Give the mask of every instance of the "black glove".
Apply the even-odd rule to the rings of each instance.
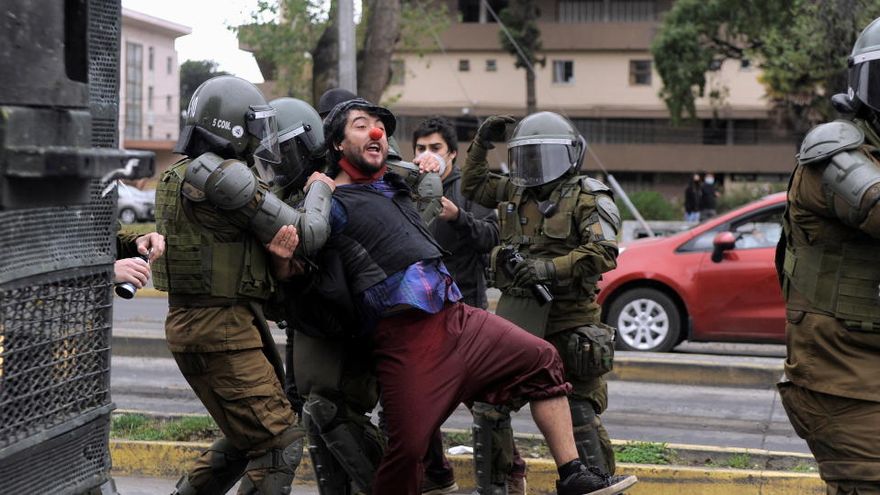
[[[489,116],[480,126],[477,131],[477,138],[484,147],[491,148],[491,142],[501,142],[506,140],[506,135],[507,125],[515,123],[515,119],[509,116]]]
[[[549,284],[553,282],[556,276],[555,267],[552,261],[548,260],[534,259],[526,259],[515,267],[514,274],[514,278],[513,282],[514,286],[522,288],[529,288],[537,284]]]

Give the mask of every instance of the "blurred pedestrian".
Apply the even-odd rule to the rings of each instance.
[[[716,188],[714,175],[710,172],[704,172],[702,179],[702,183],[700,187],[699,206],[699,221],[704,221],[717,215],[717,198],[719,194]]]
[[[684,220],[687,222],[698,222],[700,219],[700,202],[702,182],[699,174],[694,173],[692,179],[685,189],[684,196],[684,205],[685,213]]]

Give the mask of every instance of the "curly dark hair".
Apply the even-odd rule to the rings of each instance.
[[[458,142],[456,128],[447,118],[440,116],[432,116],[422,122],[413,132],[412,140],[413,152],[415,152],[416,142],[419,138],[430,135],[434,133],[439,133],[442,138],[445,142],[449,151],[458,151]]]

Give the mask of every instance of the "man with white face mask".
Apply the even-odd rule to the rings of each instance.
[[[710,172],[704,172],[701,188],[700,201],[700,215],[699,220],[702,222],[717,215],[717,198],[719,194],[716,189],[714,175]]]

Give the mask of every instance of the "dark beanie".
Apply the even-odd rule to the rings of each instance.
[[[324,92],[318,101],[317,110],[322,119],[338,104],[342,102],[358,98],[358,96],[347,90],[339,88],[334,88]]]

